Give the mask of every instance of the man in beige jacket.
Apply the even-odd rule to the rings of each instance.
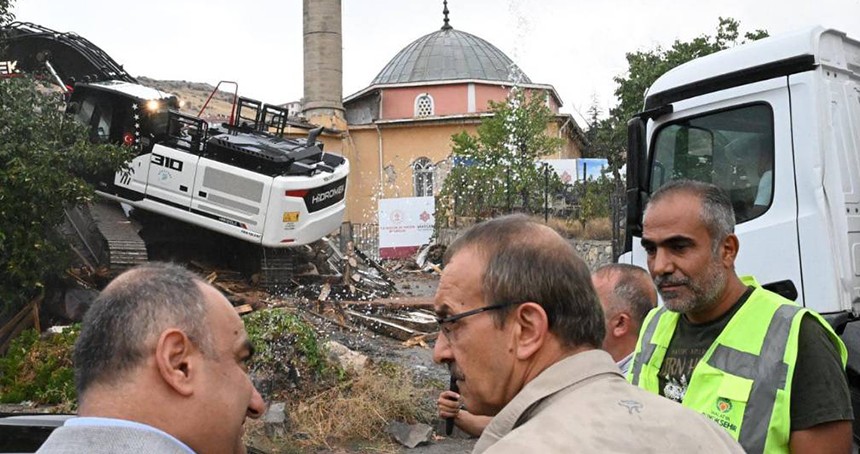
[[[703,416],[627,384],[609,354],[599,349],[604,337],[605,325],[602,310],[592,285],[587,267],[563,238],[544,225],[518,214],[484,222],[464,232],[447,250],[444,270],[434,304],[441,328],[434,350],[434,360],[447,365],[456,379],[466,406],[475,413],[495,416],[475,446],[475,453],[490,452],[744,452],[730,436]]]

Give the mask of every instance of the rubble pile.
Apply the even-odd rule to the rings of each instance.
[[[290,307],[299,311],[306,320],[318,326],[326,325],[352,332],[368,331],[393,338],[409,346],[425,346],[434,339],[437,328],[435,316],[432,312],[432,292],[417,292],[422,296],[414,296],[421,280],[439,273],[444,248],[433,244],[419,250],[415,259],[378,263],[348,241],[343,249],[333,239],[326,238],[298,250],[300,266],[288,284],[267,288],[260,287],[256,276],[248,277],[239,272],[201,261],[192,260],[184,264],[222,292],[241,315],[267,308]],[[80,266],[68,269],[65,290],[46,298],[50,316],[73,321],[80,320],[87,307],[112,276],[108,269]]]

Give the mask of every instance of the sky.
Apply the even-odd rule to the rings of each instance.
[[[860,0],[723,0],[712,2],[700,0],[449,0],[451,26],[489,41],[512,58],[533,82],[553,85],[563,101],[562,112],[571,113],[582,125],[589,107],[596,102],[604,117],[615,103],[613,77],[626,73],[625,52],[671,46],[675,40],[686,41],[703,34],[714,35],[720,16],[740,20],[741,32],[764,28],[772,35],[820,24],[846,32],[860,41]],[[13,0],[16,20],[32,22],[63,32],[72,30],[100,47],[135,76],[216,84],[220,80],[237,81],[241,95],[276,104],[301,99],[303,90],[302,59],[302,0],[279,0]],[[343,0],[343,93],[345,97],[366,87],[395,54],[415,40],[442,27],[442,0]]]

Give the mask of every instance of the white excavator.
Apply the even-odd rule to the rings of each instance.
[[[235,255],[247,271],[261,271],[263,283],[276,284],[288,281],[297,263],[291,248],[313,243],[340,227],[345,209],[345,194],[349,163],[344,157],[323,151],[323,144],[316,141],[323,128],[311,129],[306,139],[283,138],[288,119],[285,108],[236,97],[230,122],[215,127],[200,118],[179,113],[177,97],[142,85],[101,49],[75,33],[60,33],[32,23],[15,22],[0,28],[0,77],[14,77],[23,73],[38,74],[59,86],[65,93],[68,113],[89,127],[91,141],[132,147],[136,154],[123,171],[93,178],[98,196],[113,201],[114,208],[101,203],[68,213],[90,253],[118,269],[149,259],[157,242],[208,254],[214,250]],[[115,201],[131,207],[143,229],[129,228]],[[83,225],[92,217],[98,230],[95,240]]]

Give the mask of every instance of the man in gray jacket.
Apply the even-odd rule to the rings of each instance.
[[[257,418],[265,411],[265,404],[248,377],[246,363],[254,352],[242,322],[228,301],[214,288],[180,266],[155,263],[135,268],[121,275],[105,288],[85,316],[80,336],[75,347],[74,358],[80,417],[71,419],[54,431],[38,452],[43,453],[233,453],[246,451],[242,442],[243,424],[246,417]]]
[[[520,453],[529,452],[743,452],[739,445],[724,431],[703,416],[627,384],[609,354],[600,350],[605,330],[604,317],[587,268],[568,242],[544,225],[519,214],[483,222],[464,232],[447,250],[444,269],[434,304],[441,329],[434,348],[434,360],[448,365],[458,385],[466,406],[477,414],[495,415],[475,446],[474,452]]]

